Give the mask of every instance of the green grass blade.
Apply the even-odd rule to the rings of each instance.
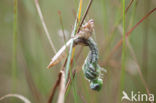
[[[16,84],[15,81],[17,73],[17,62],[16,64],[17,60],[17,0],[14,0],[14,9],[13,13],[14,15],[13,30],[13,37],[12,52],[12,75],[14,82],[13,80],[13,85],[14,87],[13,88],[17,87],[14,85]]]
[[[125,72],[125,49],[126,51],[125,42],[125,0],[122,0],[122,4],[123,8],[122,7],[123,11],[122,9],[123,15],[123,20],[122,18],[123,25],[122,23],[123,27],[123,37],[122,50],[122,56],[121,60],[122,58],[121,63],[122,61],[121,67],[121,71],[120,84],[120,91],[121,89],[120,93],[122,93],[123,88],[124,90],[124,86]],[[121,95],[120,96],[121,98]]]
[[[67,80],[69,71],[71,58],[72,54],[73,46],[73,39],[70,46],[70,47],[68,56],[67,61],[66,67],[65,78],[67,84]],[[79,19],[76,19],[75,22],[73,31],[71,35],[73,38],[74,36],[75,35],[76,35],[77,28],[78,24],[77,26],[78,20]],[[79,12],[80,8],[79,10],[81,4],[79,2],[79,7],[77,12],[77,16],[78,18]]]

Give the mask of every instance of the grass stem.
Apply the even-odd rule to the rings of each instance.
[[[66,82],[64,83],[67,83],[68,73],[69,73],[70,63],[72,55],[73,47],[73,40],[70,46],[69,53],[67,60],[66,69],[65,76],[65,80]],[[79,7],[77,13],[77,18],[76,18],[73,31],[71,35],[73,37],[76,35],[77,31],[77,30],[78,24],[77,26],[78,22],[78,19],[77,19],[79,15],[79,12],[82,10],[80,10],[82,3],[81,5],[82,1],[83,0],[80,0]]]
[[[35,3],[39,16],[43,27],[46,35],[51,46],[54,52],[56,53],[56,49],[52,40],[49,33],[46,25],[42,14],[38,0],[35,0]]]
[[[121,67],[121,71],[120,84],[120,93],[123,93],[121,92],[124,88],[124,84],[125,72],[125,52],[126,48],[125,41],[125,0],[122,0],[122,4],[123,8],[122,7],[123,11],[122,10],[123,14],[123,20],[122,18],[123,24],[123,37],[122,50],[122,56],[121,60],[122,58],[121,63],[122,61]],[[121,97],[121,96],[120,95],[120,97]]]
[[[17,72],[16,74],[17,70],[17,0],[14,0],[14,14],[13,12],[14,16],[13,30],[13,43],[12,48],[13,46],[12,51],[12,74],[14,81],[16,78]],[[13,82],[14,86],[13,88],[17,87],[14,85],[17,84]]]

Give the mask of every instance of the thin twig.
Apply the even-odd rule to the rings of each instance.
[[[126,40],[127,38],[130,34],[131,34],[134,29],[136,29],[136,26],[137,28],[139,24],[140,24],[148,17],[155,11],[156,11],[156,8],[153,9],[146,15],[136,24],[126,33]],[[107,62],[108,60],[109,62],[109,60],[119,47],[122,45],[123,39],[120,39],[120,40],[115,46],[110,53],[104,62],[105,65]]]
[[[109,46],[109,45],[111,42],[113,35],[114,32],[117,28],[119,24],[122,20],[122,13],[117,23],[116,25],[115,23],[115,25],[111,30],[109,39],[105,42],[108,44],[104,44],[107,46],[104,46],[104,48],[108,48],[106,47]],[[126,8],[125,13],[126,15],[130,7],[134,1],[135,0],[132,0],[132,2],[131,0]],[[107,41],[108,41],[109,42],[107,42]]]
[[[77,34],[79,32],[82,25],[87,15],[93,1],[94,0],[90,0],[89,4],[88,5],[84,15],[78,29]]]
[[[128,37],[126,40],[126,45],[127,43],[128,48],[130,51],[131,55],[135,62],[137,66],[137,70],[141,79],[142,82],[145,88],[148,95],[150,96],[150,92],[148,88],[148,86],[145,80],[141,71],[141,69],[137,60],[135,53],[131,44],[129,41]],[[123,35],[122,30],[120,30],[121,34],[122,35]],[[122,28],[121,27],[121,29],[122,29]]]
[[[49,33],[46,25],[42,14],[38,0],[35,0],[35,3],[39,16],[43,27],[46,35],[51,46],[54,52],[56,53],[56,51],[53,41],[52,41]]]
[[[52,90],[48,100],[48,103],[51,103],[53,100],[53,98],[56,92],[57,87],[60,85],[61,78],[62,72],[60,72],[66,70],[64,69],[67,61],[67,58],[64,63],[63,67],[61,67],[61,70],[58,75],[58,78]]]
[[[127,7],[125,11],[126,14],[128,10],[132,4],[134,0],[131,0]]]
[[[58,75],[58,78],[53,88],[48,100],[48,103],[51,103],[53,100],[56,90],[60,83],[62,74],[61,71]]]

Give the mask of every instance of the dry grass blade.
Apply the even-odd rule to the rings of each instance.
[[[54,52],[56,53],[56,51],[53,41],[52,41],[49,33],[46,25],[41,11],[38,0],[35,0],[35,4],[40,18],[45,32],[51,46]]]
[[[7,98],[10,97],[15,97],[21,100],[25,103],[31,103],[27,98],[19,94],[8,94],[0,98],[0,101],[2,101],[2,100]]]
[[[129,41],[130,40],[126,40],[128,47],[134,60],[137,65],[137,70],[141,79],[142,82],[145,88],[148,95],[150,96],[150,91],[149,91],[147,83],[146,83],[142,74],[141,69],[138,62],[134,51]]]
[[[62,74],[61,79],[60,86],[60,90],[58,98],[58,102],[56,103],[64,103],[65,93],[65,73],[62,69],[60,72]]]

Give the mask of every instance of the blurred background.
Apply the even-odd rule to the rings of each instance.
[[[61,67],[61,63],[55,66],[51,69],[46,69],[51,59],[55,54],[52,49],[46,36],[38,14],[36,9],[34,0],[18,0],[17,17],[17,25],[14,25],[14,0],[1,0],[0,3],[0,97],[10,93],[18,93],[28,98],[33,103],[45,103],[48,99],[53,86],[57,79]],[[95,23],[95,34],[93,37],[97,43],[99,50],[99,64],[103,67],[107,69],[107,73],[105,73],[103,77],[104,83],[102,90],[98,92],[93,91],[89,88],[89,84],[82,72],[81,68],[89,50],[88,48],[84,48],[79,57],[74,60],[74,66],[72,67],[78,70],[76,77],[71,86],[69,93],[66,97],[65,103],[117,103],[120,99],[120,90],[121,54],[122,48],[115,50],[109,59],[107,59],[111,52],[122,36],[122,0],[94,0],[90,10],[86,18],[86,22],[90,19],[94,19]],[[124,90],[130,95],[130,91],[145,93],[148,88],[151,94],[156,94],[156,45],[156,12],[153,12],[150,16],[141,23],[130,35],[126,44],[125,68],[124,85]],[[57,51],[64,45],[62,30],[60,22],[59,10],[61,13],[64,30],[67,40],[69,39],[72,31],[79,2],[79,0],[38,0],[43,14],[44,19],[53,42]],[[151,10],[156,7],[156,0],[126,0],[126,8],[132,2],[126,14],[126,33],[144,16]],[[12,99],[8,98],[0,102],[5,103],[9,101],[13,103],[21,103],[21,101],[14,98]],[[89,1],[90,0],[83,0],[82,16],[83,15]],[[13,37],[15,27],[17,27],[17,38]],[[76,56],[81,48],[76,48]],[[54,103],[57,101],[57,93],[54,98]],[[147,85],[146,89],[143,80]],[[17,43],[17,47],[13,44]],[[13,54],[15,50],[16,55]],[[138,72],[139,69],[142,72]]]

